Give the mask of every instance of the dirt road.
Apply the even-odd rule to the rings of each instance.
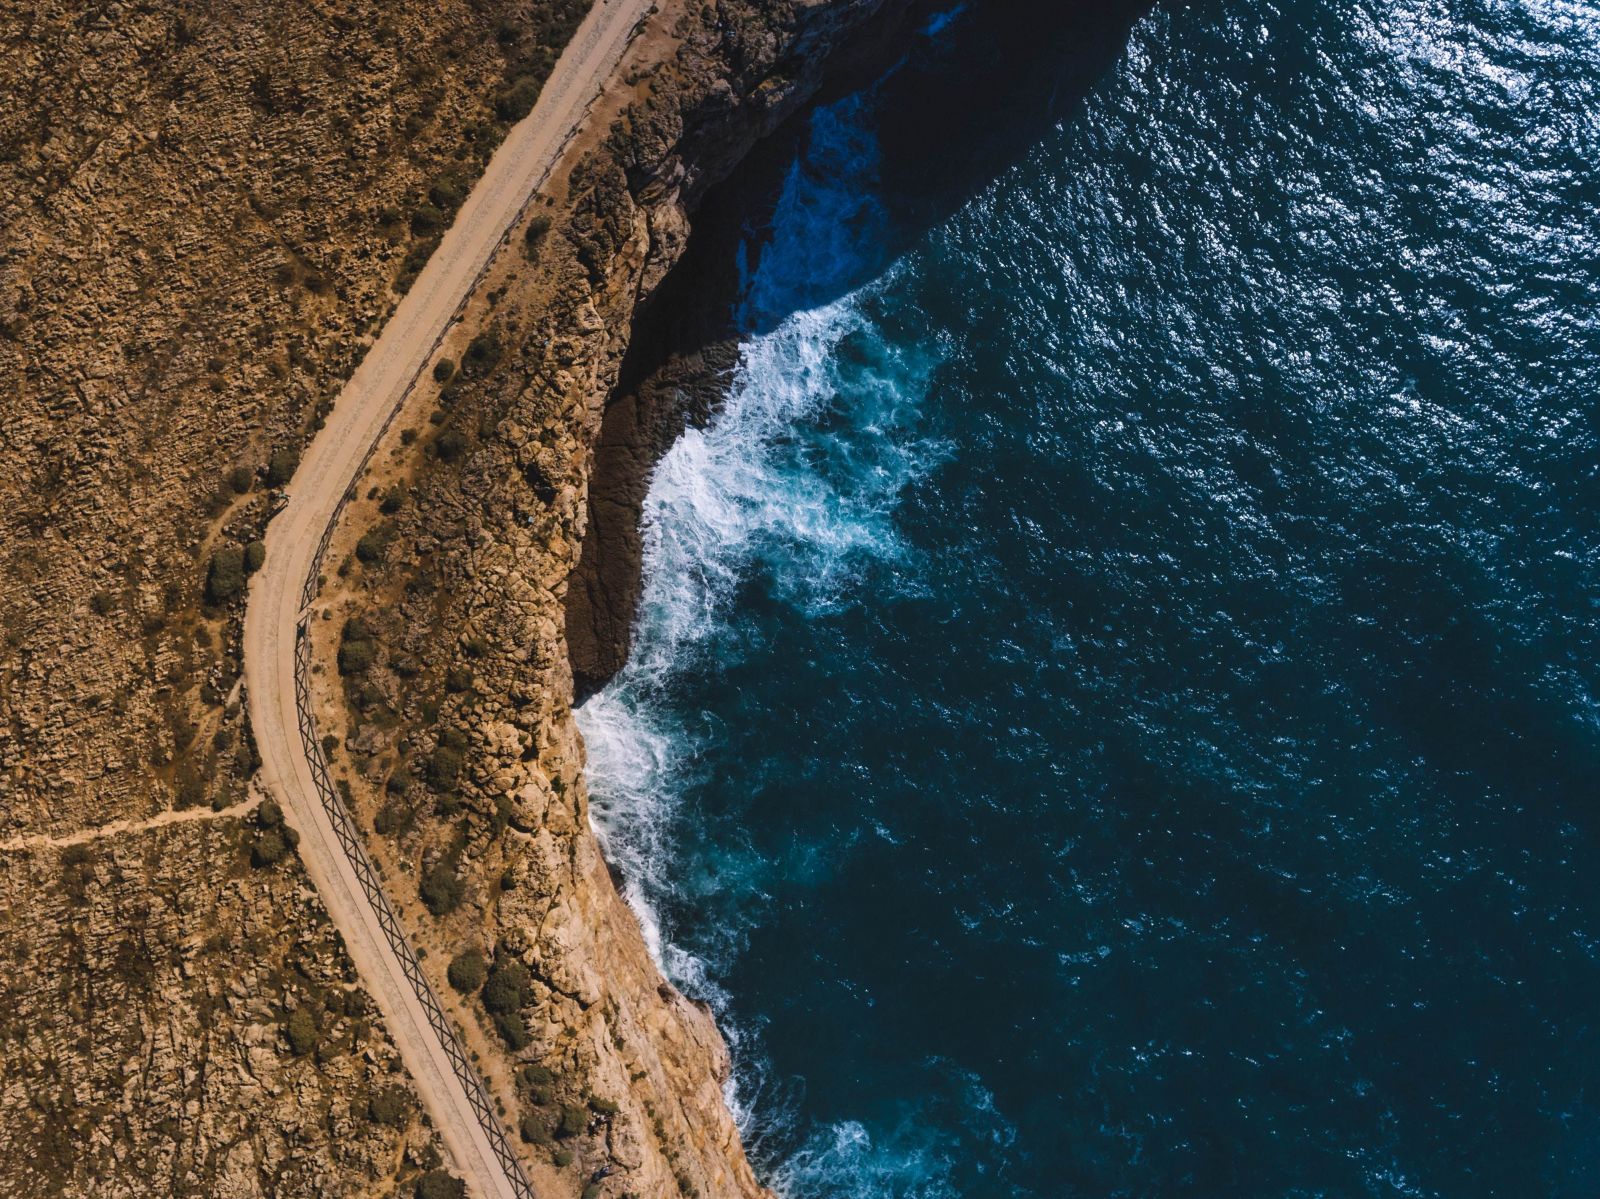
[[[301,835],[299,853],[366,986],[376,1002],[458,1171],[475,1199],[518,1199],[527,1186],[504,1167],[451,1062],[445,1042],[430,1025],[424,1000],[406,974],[404,958],[384,935],[379,907],[362,889],[353,856],[341,843],[316,788],[313,764],[299,730],[294,671],[304,589],[324,535],[373,446],[451,323],[512,223],[547,176],[589,104],[615,69],[634,29],[651,9],[650,0],[598,0],[560,59],[530,115],[510,131],[433,256],[350,380],[288,487],[288,503],[267,528],[265,566],[252,580],[246,614],[243,651],[249,714],[262,761],[261,782]]]

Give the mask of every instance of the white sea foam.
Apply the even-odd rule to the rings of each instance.
[[[839,295],[846,281],[860,279],[882,247],[882,214],[873,198],[874,149],[853,100],[816,113],[806,153],[790,172],[758,268],[746,284],[742,317],[759,332],[747,338],[724,404],[706,429],[689,429],[658,463],[643,510],[643,589],[630,660],[616,678],[576,712],[587,746],[594,825],[608,857],[625,875],[625,897],[638,914],[651,952],[668,977],[718,1010],[739,1069],[726,1097],[742,1130],[755,1140],[791,1125],[800,1099],[793,1081],[773,1080],[748,1035],[730,1016],[718,980],[724,964],[704,961],[677,945],[659,913],[675,882],[674,829],[682,796],[714,741],[714,730],[694,726],[671,704],[672,682],[686,671],[712,668],[738,649],[736,595],[741,584],[761,568],[779,598],[811,613],[851,601],[851,581],[867,563],[892,559],[902,551],[891,516],[899,492],[937,457],[937,450],[907,434],[935,358],[888,346],[875,332],[873,305],[890,278]],[[872,1150],[866,1176],[880,1177],[887,1190],[835,1186],[829,1172],[862,1167],[861,1129],[844,1124],[777,1169],[775,1182],[786,1194],[939,1195],[936,1191],[888,1185],[891,1176],[907,1182],[925,1163]],[[823,418],[844,422],[850,434],[841,439],[823,427]],[[849,339],[848,365],[838,351]]]

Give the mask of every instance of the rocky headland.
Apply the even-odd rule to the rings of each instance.
[[[449,1194],[448,1166],[294,851],[294,835],[253,787],[254,753],[238,690],[240,611],[260,535],[304,445],[508,125],[525,112],[584,4],[480,0],[428,7],[105,4],[56,18],[23,8],[3,14],[0,65],[13,100],[0,120],[0,367],[7,384],[0,494],[0,944],[8,957],[0,1190],[31,1195]],[[321,601],[319,720],[338,775],[407,920],[548,1195],[758,1194],[722,1094],[727,1054],[708,1015],[663,982],[590,834],[566,638],[568,585],[584,539],[595,445],[637,312],[685,250],[691,214],[714,182],[820,86],[831,64],[906,7],[897,0],[664,3],[573,154],[481,288],[433,381],[419,387],[338,530]]]

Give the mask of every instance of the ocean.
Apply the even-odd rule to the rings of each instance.
[[[1600,9],[1578,1],[1211,2],[1154,8],[1100,61],[1064,54],[1019,72],[1057,101],[947,125],[931,119],[982,55],[1017,51],[978,2],[928,21],[887,78],[809,113],[763,212],[738,247],[740,359],[723,407],[661,460],[645,503],[645,589],[628,666],[580,709],[597,825],[666,972],[716,1011],[737,1063],[729,1094],[762,1178],[789,1199],[1177,1196],[1590,1196],[1600,1192],[1600,788],[1600,170]]]

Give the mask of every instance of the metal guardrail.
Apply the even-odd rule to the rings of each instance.
[[[311,663],[310,610],[321,588],[323,561],[345,509],[355,497],[357,484],[425,369],[464,314],[470,300],[576,134],[593,100],[558,147],[548,167],[528,194],[490,252],[370,442],[348,486],[333,509],[319,539],[302,588],[296,631],[294,682],[298,730],[320,802],[374,912],[390,948],[416,994],[491,1147],[519,1199],[538,1199],[502,1126],[484,1082],[471,1063],[460,1038],[427,978],[379,879],[352,815],[334,788],[313,715],[310,686]]]
[[[311,641],[304,620],[297,626],[294,673],[298,730],[319,798],[389,945],[426,1014],[429,1025],[437,1037],[491,1147],[519,1199],[536,1199],[535,1193],[500,1122],[485,1084],[471,1063],[455,1029],[426,976],[377,875],[354,820],[332,784],[311,711],[310,683]]]
[[[296,628],[294,680],[298,730],[320,802],[372,908],[389,945],[422,1006],[491,1147],[519,1199],[538,1199],[502,1126],[485,1083],[471,1063],[460,1038],[427,978],[379,879],[354,820],[333,785],[312,714],[310,612],[322,585],[322,564],[343,513],[356,494],[356,486],[421,375],[464,314],[471,299],[579,130],[593,105],[592,97],[561,141],[547,166],[495,243],[370,442],[324,528],[304,579]],[[628,36],[629,43],[644,27],[648,18],[642,18]]]

